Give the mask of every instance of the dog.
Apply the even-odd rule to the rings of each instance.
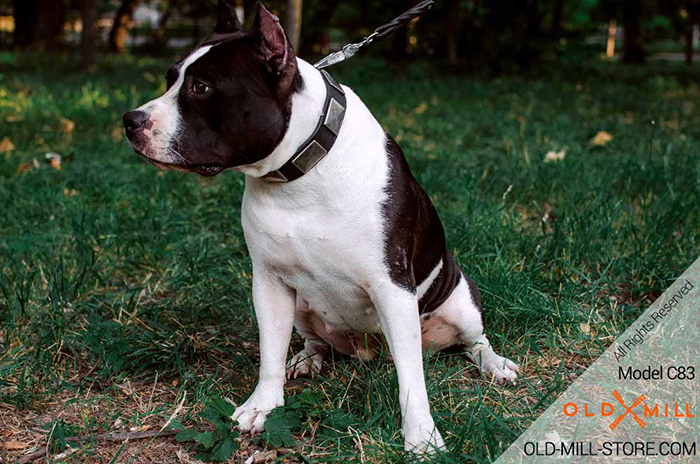
[[[365,360],[376,358],[380,347],[375,335],[383,334],[397,369],[405,449],[427,454],[445,446],[431,416],[424,378],[422,349],[438,350],[460,344],[483,372],[500,381],[514,381],[519,366],[494,352],[485,334],[480,293],[472,280],[463,273],[447,249],[443,227],[430,199],[412,175],[399,145],[383,129],[352,89],[338,84],[331,76],[297,57],[277,17],[259,3],[251,29],[245,31],[228,0],[219,0],[217,25],[213,34],[167,71],[167,92],[123,117],[130,146],[156,167],[213,176],[230,167],[247,175],[242,205],[242,224],[253,267],[252,293],[260,340],[260,380],[250,397],[232,415],[242,432],[261,432],[268,412],[284,404],[283,389],[286,379],[318,374],[325,357],[333,350]],[[293,328],[304,338],[304,349],[285,363]]]

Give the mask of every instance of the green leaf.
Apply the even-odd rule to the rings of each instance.
[[[215,461],[228,461],[236,450],[239,448],[239,444],[237,440],[238,434],[234,432],[230,434],[223,440],[218,443],[212,450],[210,456],[210,460]]]
[[[194,440],[195,436],[198,434],[197,430],[193,429],[187,429],[180,432],[175,436],[175,439],[179,442],[185,442]]]
[[[220,397],[213,400],[209,403],[208,408],[217,413],[220,417],[226,421],[230,419],[233,414],[235,410],[234,406],[223,398]]]
[[[200,418],[209,422],[215,426],[219,430],[226,430],[226,424],[221,418],[220,414],[215,410],[208,407],[198,415]]]
[[[285,405],[285,409],[290,410],[298,410],[304,413],[305,417],[316,418],[321,416],[323,412],[322,402],[320,393],[309,390],[304,390],[299,394],[288,399]]]
[[[194,440],[206,448],[212,448],[216,443],[216,438],[213,432],[203,432],[197,434],[194,438]]]
[[[322,426],[322,434],[329,437],[335,438],[346,435],[349,427],[357,423],[356,417],[352,415],[339,410],[336,410],[325,417],[321,424]]]
[[[291,447],[295,445],[296,441],[291,432],[300,428],[301,424],[301,414],[297,411],[290,411],[283,408],[276,408],[269,415],[265,423],[265,429],[260,436],[266,443],[274,447]]]

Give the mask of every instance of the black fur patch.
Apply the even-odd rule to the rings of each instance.
[[[186,159],[191,166],[218,164],[225,168],[233,167],[258,161],[269,155],[281,141],[288,127],[291,111],[291,95],[302,87],[301,78],[296,69],[294,83],[290,88],[281,91],[272,77],[265,72],[255,51],[254,38],[243,36],[216,45],[188,67],[178,97],[178,104],[182,119],[181,131],[172,148]],[[189,90],[195,80],[211,86],[211,91],[205,95],[195,95]],[[181,71],[179,62],[169,71],[168,80],[172,82]]]
[[[387,134],[386,146],[389,163],[389,181],[385,189],[388,197],[382,206],[382,210],[385,220],[385,258],[392,280],[398,285],[412,292],[416,292],[416,287],[427,278],[442,259],[443,263],[441,271],[419,303],[421,312],[428,312],[434,310],[448,298],[458,283],[461,276],[461,271],[446,247],[444,231],[437,213],[428,196],[413,176],[400,147],[391,136]]]

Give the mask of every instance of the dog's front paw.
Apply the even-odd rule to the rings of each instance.
[[[262,393],[258,394],[256,390],[249,399],[235,410],[231,420],[238,421],[237,429],[243,432],[258,433],[264,430],[264,423],[268,414],[275,408],[284,405],[283,395],[274,395]]]
[[[404,445],[406,450],[414,453],[420,456],[424,456],[433,454],[438,450],[445,450],[444,442],[438,430],[431,419],[429,423],[409,425],[404,425]]]
[[[509,359],[500,356],[494,353],[494,355],[485,360],[482,360],[481,365],[482,373],[491,375],[496,382],[514,382],[518,374],[519,366]]]
[[[304,377],[313,377],[320,372],[323,360],[323,355],[316,353],[312,353],[304,349],[291,358],[287,364],[287,368],[286,375],[287,379],[294,379]]]

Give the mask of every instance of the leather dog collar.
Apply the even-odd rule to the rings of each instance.
[[[345,92],[335,79],[323,69],[321,72],[326,88],[326,95],[322,113],[315,129],[311,136],[306,140],[289,160],[277,170],[270,172],[262,177],[268,181],[281,182],[290,182],[299,178],[312,169],[332,148],[340,131],[344,118],[347,106]]]

